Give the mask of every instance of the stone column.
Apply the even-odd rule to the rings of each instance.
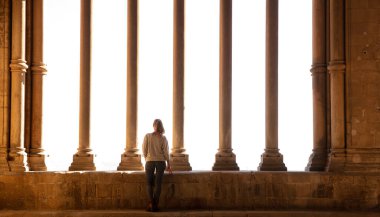
[[[126,140],[126,145],[125,152],[121,156],[121,161],[117,169],[118,170],[144,170],[141,161],[141,156],[138,152],[137,143],[137,125],[138,103],[138,0],[128,0],[127,25],[127,95]]]
[[[33,0],[32,4],[33,12],[32,24],[33,28],[32,33],[32,69],[32,105],[31,144],[28,155],[28,163],[30,170],[35,171],[46,171],[45,158],[44,150],[42,147],[42,127],[43,105],[43,78],[47,71],[46,66],[44,63],[43,50],[43,0]]]
[[[232,117],[232,49],[232,0],[220,0],[220,31],[219,38],[220,36],[219,69],[219,148],[215,158],[215,162],[212,170],[240,170],[236,162],[236,157],[232,150],[232,140],[231,136],[232,130],[232,125],[231,121]]]
[[[25,59],[27,63],[28,67],[27,71],[25,75],[24,88],[25,91],[24,100],[25,105],[24,106],[24,144],[25,150],[27,154],[27,164],[30,170],[29,161],[29,150],[31,146],[31,120],[32,104],[31,106],[32,100],[32,74],[31,70],[32,66],[32,37],[32,10],[33,1],[26,1],[26,30]]]
[[[311,70],[312,79],[313,101],[313,151],[309,158],[309,161],[305,171],[324,171],[326,166],[327,154],[327,97],[326,93],[327,79],[326,47],[326,0],[313,0],[312,15],[312,58],[312,66]]]
[[[0,41],[0,104],[0,166],[0,172],[6,171],[10,170],[7,159],[8,159],[9,142],[10,122],[10,70],[9,66],[10,54],[10,46],[9,44],[11,31],[10,30],[9,20],[11,19],[10,14],[10,0],[0,0],[0,29],[4,30],[0,32],[0,38],[4,39]]]
[[[267,0],[266,3],[266,71],[266,97],[265,104],[266,110],[265,115],[266,119],[265,130],[266,136],[265,151],[261,157],[261,162],[258,168],[259,171],[286,171],[287,169],[283,162],[283,157],[278,148],[278,0]]]
[[[330,76],[331,109],[331,148],[330,150],[327,168],[328,171],[340,171],[344,169],[345,157],[345,145],[346,141],[345,136],[345,82],[345,19],[345,7],[344,0],[330,0],[330,60],[328,68]]]
[[[92,38],[91,34],[92,30],[92,0],[81,0],[81,5],[80,38],[80,100],[79,123],[79,145],[77,153],[73,157],[73,161],[69,169],[70,171],[87,170],[95,170],[96,168],[94,162],[94,156],[90,147],[90,119],[91,81],[91,54]]]
[[[28,67],[27,67],[25,59],[25,42],[26,0],[12,0],[12,46],[10,70],[11,70],[11,109],[10,132],[10,144],[8,157],[10,169],[12,171],[27,171],[28,169],[26,162],[26,154],[24,146],[23,134],[24,130],[24,88],[25,74]]]
[[[185,61],[184,57],[185,45],[185,0],[173,0],[174,9],[173,20],[173,147],[170,154],[172,170],[179,171],[188,171],[192,170],[192,169],[189,163],[188,156],[185,152],[186,150],[184,147],[184,84],[184,67]]]

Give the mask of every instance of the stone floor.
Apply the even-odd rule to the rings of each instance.
[[[380,217],[380,212],[361,212],[339,211],[248,211],[240,210],[242,211],[220,210],[215,211],[207,210],[188,210],[184,211],[174,210],[169,210],[153,213],[140,210],[77,210],[55,211],[24,211],[2,210],[0,213],[0,217]]]

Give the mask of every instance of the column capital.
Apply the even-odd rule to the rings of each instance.
[[[312,76],[316,75],[325,74],[327,73],[327,64],[326,64],[320,63],[322,64],[313,64],[311,67],[310,71]]]
[[[48,71],[47,68],[46,64],[42,63],[32,63],[32,68],[31,66],[32,74],[35,75],[46,75]]]
[[[344,73],[345,72],[346,66],[344,61],[330,61],[328,67],[328,69],[330,74],[334,72],[340,72]]]
[[[12,73],[13,72],[17,72],[26,73],[28,68],[28,65],[27,65],[25,60],[21,59],[15,59],[11,60],[10,68]]]

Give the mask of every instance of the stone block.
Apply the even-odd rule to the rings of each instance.
[[[271,183],[267,183],[266,186],[266,197],[269,198],[284,198],[286,194],[286,191],[287,189],[285,184]]]
[[[313,198],[333,198],[334,193],[334,189],[332,185],[328,184],[315,184],[310,186],[311,188],[311,193]]]
[[[287,176],[288,180],[287,179],[287,183],[291,184],[294,183],[310,183],[311,179],[313,179],[317,178],[309,174],[303,173],[292,173],[292,175]]]
[[[272,183],[287,183],[288,181],[288,173],[286,172],[274,172],[272,175]]]
[[[135,172],[131,173],[123,172],[125,173],[121,173],[122,177],[120,181],[123,183],[140,183],[145,182],[145,173],[143,172]],[[167,176],[164,176],[163,181],[165,181],[166,177]],[[110,177],[111,180],[110,180],[112,183],[112,174]]]
[[[109,207],[115,207],[113,206],[113,202],[112,198],[96,198],[97,202],[95,204],[94,202],[88,203],[88,206],[98,209],[109,209]],[[96,205],[96,206],[93,205],[97,204]]]
[[[351,0],[350,3],[350,8],[353,9],[364,9],[368,8],[368,0]]]
[[[185,213],[184,212],[183,217],[213,217],[213,213],[212,212],[204,211],[189,211]]]
[[[368,0],[368,8],[375,8],[379,9],[380,8],[380,4],[379,4],[378,0]]]
[[[222,211],[214,211],[212,215],[214,217],[245,217],[248,215],[244,212],[240,211],[230,211],[226,212]]]
[[[377,186],[377,189],[380,190],[380,177],[378,176],[366,176],[366,182],[367,186]]]
[[[308,199],[307,202],[306,208],[309,209],[315,210],[322,209],[324,210],[335,209],[339,206],[334,199],[320,198],[311,198],[313,199]]]
[[[371,7],[371,9],[367,9],[368,17],[368,22],[371,23],[379,23],[380,17],[380,8],[378,7]],[[378,5],[380,4],[378,3],[377,3]]]
[[[144,197],[145,199],[146,195],[146,187],[145,183],[124,183],[121,188],[123,193],[121,194],[123,195],[122,198],[131,199],[129,198],[134,198],[138,197],[139,198]],[[163,192],[165,190],[164,185],[162,189]]]
[[[251,197],[258,198],[264,198],[266,195],[266,184],[264,183],[259,183],[261,184],[256,183],[254,184],[252,184],[251,191]]]
[[[272,173],[270,172],[256,172],[251,174],[252,177],[251,182],[254,183],[260,184],[270,182],[272,182]]]
[[[369,21],[369,17],[368,10],[366,9],[352,9],[351,12],[351,23],[365,23]]]
[[[96,184],[96,198],[111,198],[112,196],[112,194],[113,184]]]
[[[311,188],[311,184],[307,183],[297,183],[295,189],[296,187],[296,198],[310,198],[312,197]]]
[[[288,205],[289,209],[305,209],[306,206],[307,208],[308,200],[309,199],[304,198],[306,199],[289,199],[288,201]]]
[[[297,195],[296,193],[297,189],[296,184],[287,184],[286,193],[285,192],[285,197],[290,200],[291,199],[295,199]]]
[[[267,198],[266,201],[266,208],[269,209],[287,209],[289,205],[288,204],[288,200],[283,198]]]
[[[354,176],[350,175],[346,175],[344,176],[335,176],[333,179],[334,183],[338,183],[336,184],[340,185],[344,184],[349,185],[354,184]]]

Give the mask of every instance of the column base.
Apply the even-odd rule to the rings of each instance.
[[[12,150],[9,154],[8,159],[9,170],[13,172],[24,172],[29,170],[29,169],[26,162],[26,155],[25,151],[21,150],[23,151],[12,152]]]
[[[0,172],[10,171],[10,169],[8,163],[6,154],[0,154]]]
[[[331,152],[329,154],[326,169],[326,171],[331,172],[343,172],[345,169],[345,164],[346,156],[345,149],[334,149],[336,150],[331,150]]]
[[[192,166],[191,168],[188,158],[188,155],[186,154],[179,154],[175,153],[177,154],[170,154],[170,164],[173,171],[190,171],[192,170]]]
[[[94,162],[94,155],[92,154],[88,154],[88,153],[84,155],[74,154],[73,157],[73,161],[70,167],[69,166],[69,171],[95,171],[96,169]]]
[[[117,168],[118,171],[140,171],[144,169],[144,168],[141,162],[141,155],[139,154],[135,154],[125,153],[121,155],[121,161],[118,167]]]
[[[28,158],[28,166],[30,171],[47,171],[47,168],[45,162],[45,155],[41,155],[42,154],[38,155],[29,155]]]
[[[1,147],[0,150],[0,171],[10,171],[10,169],[7,158],[7,148]]]
[[[380,148],[350,148],[346,149],[346,154],[344,167],[344,171],[347,172],[372,172],[379,173],[380,171]]]
[[[212,168],[213,171],[239,171],[239,168],[236,162],[236,156],[235,154],[231,152],[232,153],[217,153],[215,157],[215,162],[213,167]]]
[[[322,151],[317,150],[313,150],[313,153],[310,155],[308,164],[305,169],[305,171],[325,171],[326,167],[327,159],[327,153]]]
[[[265,150],[265,151],[261,156],[261,162],[258,167],[258,171],[287,171],[287,169],[284,163],[283,162],[283,158],[282,154],[279,153],[278,150],[270,150],[272,151]]]

